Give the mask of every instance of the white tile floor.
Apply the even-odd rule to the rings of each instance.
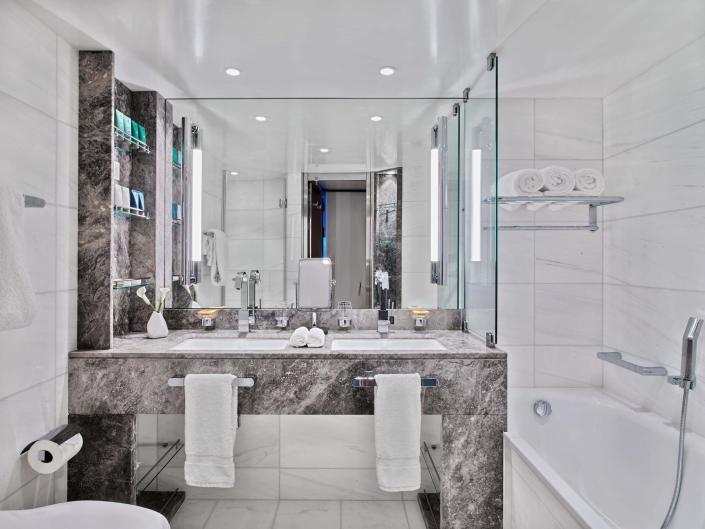
[[[263,500],[187,500],[178,512],[171,525],[172,529],[355,529],[362,526],[368,529],[425,529],[421,513],[416,501],[289,501]]]

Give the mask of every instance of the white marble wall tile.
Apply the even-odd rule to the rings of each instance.
[[[282,209],[271,209],[262,211],[263,219],[262,223],[263,227],[262,237],[265,239],[282,239],[285,235],[285,216],[286,210]],[[298,215],[297,218],[301,218]]]
[[[245,210],[261,210],[263,206],[263,182],[260,180],[242,180],[236,178],[229,179],[227,183],[228,209]]]
[[[278,270],[284,270],[284,239],[270,239],[262,241],[262,247],[263,251],[261,269]]]
[[[56,219],[54,228],[55,230],[55,240],[56,252],[55,261],[56,265],[55,280],[55,284],[52,288],[60,291],[69,290],[76,290],[78,286],[78,253],[77,249],[78,239],[78,210],[73,208],[58,207],[49,209],[55,209]]]
[[[640,148],[631,150],[605,160],[606,194],[626,197],[625,202],[604,208],[605,221],[634,216],[676,210],[705,205],[705,182],[702,177],[705,164],[705,121],[658,139]]]
[[[62,37],[57,37],[57,120],[78,129],[78,86],[79,82],[78,69],[78,50],[70,45]]]
[[[56,204],[76,208],[78,204],[78,129],[61,122],[57,122],[56,129]]]
[[[255,239],[259,240],[263,238],[264,228],[263,212],[259,210],[228,210],[226,214],[226,232],[229,238],[240,240]]]
[[[534,100],[526,98],[499,98],[499,140],[498,151],[500,159],[506,160],[527,159],[533,159],[534,155]]]
[[[20,510],[30,508],[42,507],[54,503],[54,482],[51,476],[45,475],[36,477],[30,482],[9,496],[0,501],[0,510]]]
[[[55,301],[56,305],[55,310],[56,355],[55,364],[55,369],[58,374],[66,371],[68,363],[68,353],[77,349],[77,290],[57,291]]]
[[[377,485],[376,470],[372,469],[329,469],[314,468],[310,469],[281,469],[280,474],[280,492],[282,500],[365,500],[369,501],[382,500],[401,500],[401,493],[390,493],[381,491]]]
[[[402,307],[418,306],[425,308],[437,308],[438,304],[438,287],[430,282],[430,263],[428,272],[410,273],[402,272]]]
[[[535,147],[536,159],[584,159],[593,160],[602,158],[602,99],[562,99],[537,99],[535,109]]]
[[[0,372],[0,399],[43,381],[47,381],[55,375],[55,292],[36,295],[36,300],[38,311],[34,320],[30,326],[20,329],[0,331],[0,343],[2,343],[3,360]]]
[[[604,232],[606,252],[605,257],[605,281],[613,283],[672,289],[687,288],[691,290],[705,291],[705,276],[699,272],[705,269],[705,239],[693,236],[705,227],[705,207],[700,207],[656,215],[642,216],[606,223]]]
[[[263,209],[267,210],[272,209],[283,211],[283,210],[280,204],[280,199],[282,203],[285,196],[285,183],[284,179],[272,179],[263,181]]]
[[[498,283],[530,283],[534,281],[534,242],[536,234],[530,231],[502,231],[498,237],[499,242],[498,261]]]
[[[345,501],[342,504],[342,529],[357,529],[361,527],[369,529],[408,529],[408,525],[404,508],[404,503],[396,501],[357,501],[353,502]]]
[[[263,307],[274,307],[281,306],[284,298],[285,274],[283,268],[276,270],[261,270],[261,282],[257,287],[257,301],[258,307],[261,298]]]
[[[277,501],[219,501],[216,505],[204,529],[231,529],[235,520],[242,527],[254,529],[267,528],[272,527],[277,507]]]
[[[263,468],[236,468],[236,482],[234,488],[215,488],[193,487],[186,485],[184,478],[184,472],[182,467],[167,467],[160,474],[157,480],[159,490],[174,490],[178,488],[185,491],[188,498],[192,499],[225,500],[278,500],[278,488],[279,478],[277,469]]]
[[[499,345],[532,345],[534,341],[534,284],[500,284],[498,288],[498,296],[497,303],[499,314],[497,329]]]
[[[430,276],[430,245],[429,238],[422,236],[418,237],[402,236],[402,270],[405,272],[422,273],[428,271]]]
[[[171,529],[202,529],[216,506],[216,501],[198,500],[189,500],[187,499],[180,508],[173,520],[171,522]]]
[[[404,501],[404,508],[406,513],[407,519],[409,525],[409,529],[426,529],[426,525],[418,503],[416,500],[412,500],[410,501]]]
[[[535,279],[537,283],[589,283],[602,284],[602,236],[600,232],[574,231],[543,231],[536,233],[536,274]]]
[[[0,62],[3,72],[0,76],[0,90],[32,106],[48,116],[55,118],[57,105],[57,38],[55,33],[20,6],[18,2],[10,0],[3,3],[0,25]],[[14,126],[6,128],[12,131]]]
[[[0,115],[7,126],[0,128],[0,185],[6,185],[19,191],[40,197],[51,203],[55,202],[56,149],[57,145],[56,122],[45,114],[18,100],[0,91]]]
[[[608,96],[604,102],[605,136],[605,157],[609,157],[662,136],[666,135],[705,119],[705,36],[687,46]]]
[[[430,207],[428,202],[408,202],[404,201],[402,212],[402,230],[404,236],[429,236]]]
[[[280,501],[278,507],[273,527],[273,529],[336,529],[340,527],[341,513],[341,502],[337,501]]]
[[[539,387],[571,387],[602,386],[602,366],[603,362],[596,357],[596,353],[603,349],[599,346],[536,346],[535,353],[535,384]]]
[[[229,239],[228,244],[228,263],[230,268],[239,271],[261,268],[263,253],[263,240],[243,240]]]
[[[602,343],[602,284],[537,284],[535,288],[536,304],[536,344],[549,345],[598,345]]]
[[[24,208],[23,213],[23,219],[18,219],[18,222],[23,222],[24,226],[24,266],[29,274],[33,289],[38,293],[50,292],[56,290],[57,276],[57,208],[48,204],[45,208]]]
[[[362,415],[293,416],[281,416],[281,467],[286,468],[375,468],[374,417]]]
[[[508,387],[533,387],[535,384],[534,369],[534,345],[528,345],[524,346],[516,345],[502,345],[502,350],[507,353],[508,381]]]

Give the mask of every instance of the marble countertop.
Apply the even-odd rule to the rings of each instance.
[[[176,330],[170,332],[168,337],[161,339],[148,339],[144,333],[136,333],[114,338],[112,349],[75,351],[69,354],[69,358],[148,358],[171,359],[207,358],[214,359],[228,358],[305,359],[434,359],[465,358],[474,359],[506,359],[506,354],[500,350],[486,347],[485,343],[476,336],[458,331],[429,331],[425,332],[405,331],[393,331],[386,337],[390,339],[428,338],[435,339],[445,346],[447,350],[423,351],[331,351],[331,342],[336,339],[372,339],[381,337],[376,331],[331,331],[326,337],[325,345],[320,348],[296,348],[289,345],[283,350],[273,351],[251,350],[171,350],[186,339],[197,338],[239,338],[238,331],[210,331]],[[244,339],[248,340],[265,339],[288,339],[293,331],[257,331],[249,333]]]

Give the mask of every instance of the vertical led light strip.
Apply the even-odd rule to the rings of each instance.
[[[470,257],[472,262],[480,262],[482,258],[481,252],[482,246],[481,204],[482,192],[482,150],[473,148],[471,158],[471,207],[470,242],[471,246]]]
[[[193,172],[192,170],[191,217],[191,259],[195,262],[200,262],[202,258],[202,162],[203,164],[201,147],[193,149],[192,154]]]
[[[430,153],[430,258],[431,262],[439,262],[439,148],[433,147]]]

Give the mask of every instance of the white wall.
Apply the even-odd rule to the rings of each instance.
[[[605,209],[605,231],[604,342],[607,347],[637,356],[640,363],[666,366],[677,372],[680,368],[681,339],[687,318],[705,310],[705,267],[705,38],[700,38],[651,68],[605,98],[604,114],[605,134],[605,168],[609,194],[625,195],[625,203]],[[667,384],[663,378],[641,377],[611,366],[605,366],[605,388],[675,420],[679,417],[680,390]],[[705,434],[705,390],[701,382],[696,388],[689,413],[689,427]],[[702,350],[697,372],[702,382],[705,375],[705,358]]]
[[[0,130],[0,186],[7,186],[45,199],[48,205],[43,209],[26,209],[24,215],[27,266],[31,274],[39,311],[33,323],[28,328],[0,332],[0,509],[27,508],[65,499],[65,475],[38,477],[18,454],[26,444],[67,420],[67,393],[66,386],[67,352],[76,348],[77,230],[77,160],[78,52],[12,0],[0,0],[0,114],[4,123]]]
[[[571,387],[602,384],[601,366],[595,355],[602,343],[602,232],[571,231],[499,231],[498,343],[509,355],[509,385],[514,387],[527,386],[554,386]],[[530,99],[501,99],[499,111],[499,176],[522,168],[561,165],[573,168],[589,167],[602,170],[602,99]],[[587,222],[587,206],[573,206],[559,211],[540,210],[532,213],[523,207],[513,212],[500,209],[499,224],[583,224]]]

